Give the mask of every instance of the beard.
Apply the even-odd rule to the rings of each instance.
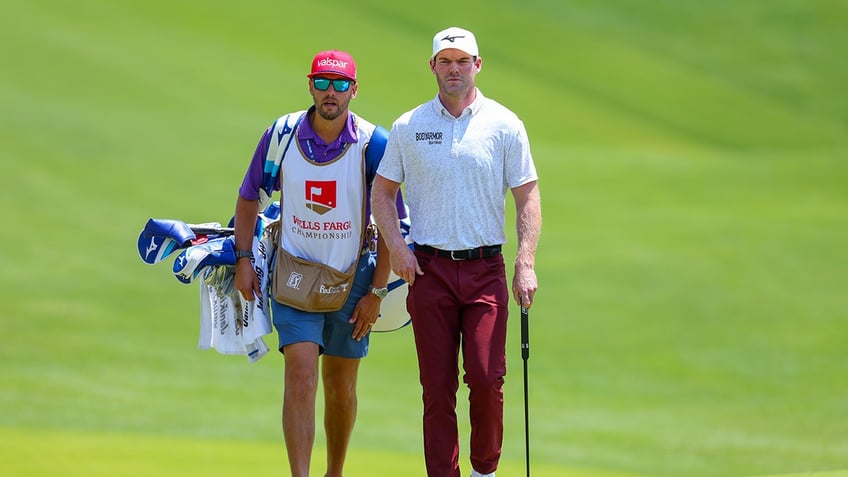
[[[318,113],[323,119],[328,120],[333,120],[339,117],[343,113],[342,109],[337,107],[335,110],[329,111],[322,106],[316,108]]]
[[[458,77],[437,77],[437,82],[442,92],[448,96],[461,97],[467,95],[471,88],[470,88],[468,83],[464,78]],[[460,82],[448,81],[448,79],[455,80],[459,78]]]
[[[316,110],[321,117],[326,120],[334,120],[346,113],[349,101],[343,101],[337,98],[336,97],[335,105],[328,107],[323,104],[316,104]]]

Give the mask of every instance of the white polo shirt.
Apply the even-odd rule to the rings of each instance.
[[[529,142],[523,122],[511,111],[495,101],[484,97],[478,88],[476,100],[456,119],[443,106],[438,97],[400,116],[393,124],[378,174],[392,181],[405,184],[405,198],[411,221],[410,237],[414,242],[446,250],[458,250],[505,243],[505,198],[508,190],[538,179],[530,150]]]

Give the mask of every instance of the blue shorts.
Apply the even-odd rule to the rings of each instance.
[[[376,264],[376,254],[366,253],[360,257],[352,289],[348,298],[341,310],[323,313],[304,312],[278,302],[272,298],[272,313],[273,323],[279,338],[279,349],[282,353],[285,346],[300,342],[313,342],[319,346],[319,352],[331,356],[357,359],[367,356],[369,345],[369,333],[358,342],[352,338],[354,324],[348,322],[360,298],[366,294],[371,284]]]

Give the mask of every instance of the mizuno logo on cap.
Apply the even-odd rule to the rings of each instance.
[[[465,36],[464,35],[452,36],[448,35],[441,39],[440,41],[448,41],[452,43],[454,43],[457,38],[465,38]]]

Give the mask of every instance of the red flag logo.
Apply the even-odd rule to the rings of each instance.
[[[337,198],[336,181],[313,181],[307,180],[305,183],[305,194],[306,206],[310,209],[320,214],[323,214],[335,208],[337,203]]]

